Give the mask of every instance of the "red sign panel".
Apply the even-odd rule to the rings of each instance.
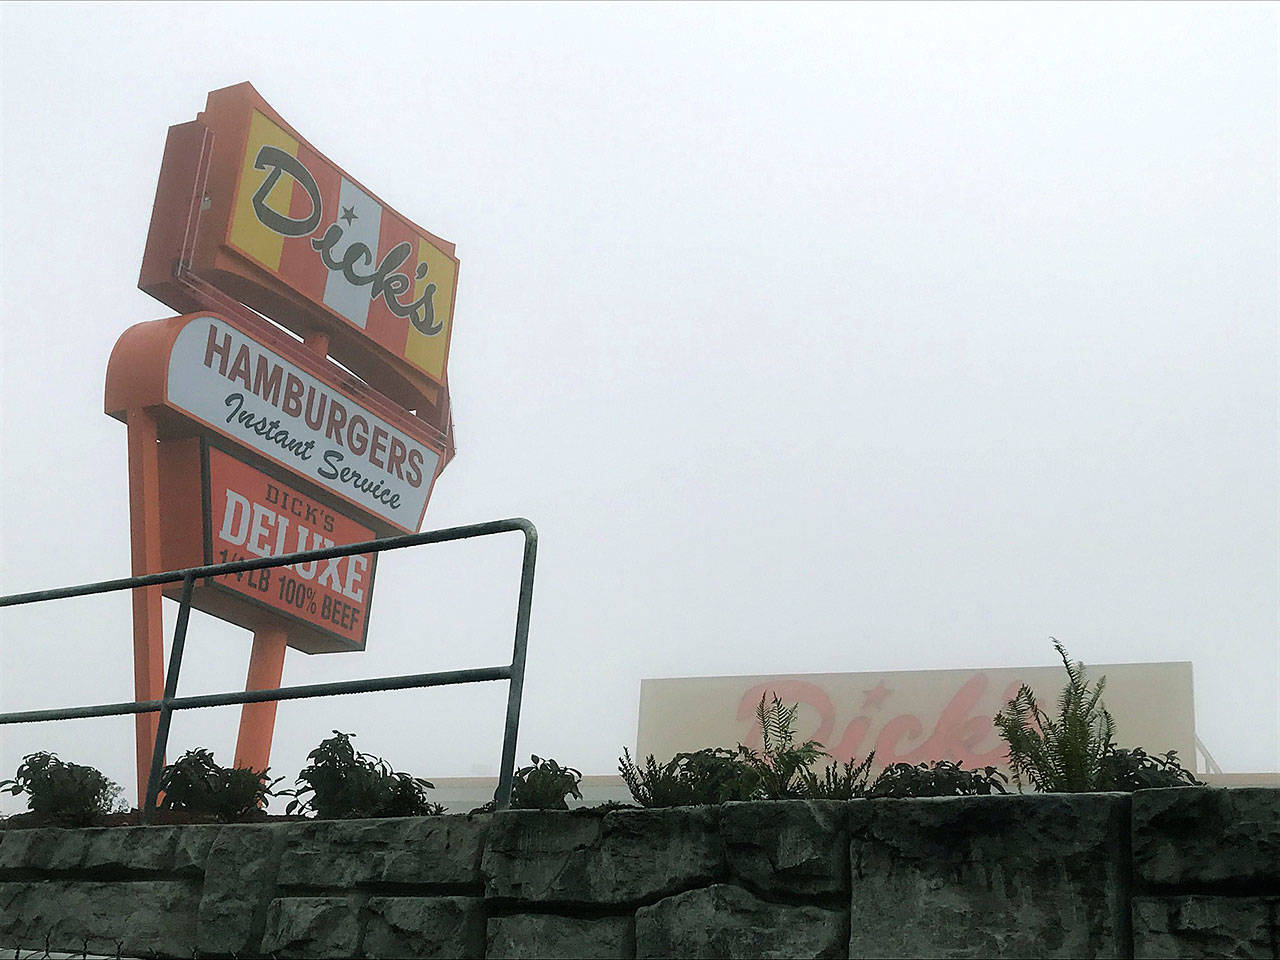
[[[214,448],[207,448],[205,539],[208,562],[230,562],[374,540],[374,532],[321,502]],[[215,587],[235,593],[342,641],[345,649],[364,648],[375,570],[375,555],[364,554],[224,576],[213,581]]]

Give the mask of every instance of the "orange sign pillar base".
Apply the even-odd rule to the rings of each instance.
[[[136,409],[127,416],[131,550],[132,569],[135,576],[161,571],[159,507],[160,496],[156,422],[145,410]],[[157,700],[163,697],[165,679],[161,586],[135,588],[133,596],[135,700]],[[136,758],[139,807],[145,796],[158,725],[159,713],[136,714]]]
[[[243,704],[233,766],[261,771],[269,767],[277,701]],[[274,690],[280,687],[287,643],[287,631],[278,627],[265,627],[255,632],[245,690]]]

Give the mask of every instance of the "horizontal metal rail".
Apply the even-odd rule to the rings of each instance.
[[[391,677],[322,683],[279,688],[173,698],[170,702],[171,708],[176,710],[376,692],[456,684],[511,679],[511,667],[505,665],[444,672],[404,675]],[[20,723],[113,716],[159,712],[165,700],[148,700],[70,708],[36,710],[0,715],[0,724]]]
[[[183,586],[162,699],[4,713],[0,713],[0,725],[149,713],[160,713],[146,797],[139,805],[145,823],[153,820],[171,716],[177,710],[376,692],[498,680],[510,681],[498,788],[495,792],[495,807],[502,810],[509,806],[526,658],[538,532],[529,520],[514,518],[257,559],[243,560],[0,597],[0,608],[177,583]],[[367,553],[374,553],[515,531],[524,533],[524,546],[512,662],[504,665],[456,670],[183,697],[176,694],[195,582],[232,574]]]
[[[4,607],[181,582],[188,576],[201,579],[258,569],[275,567],[371,552],[378,552],[507,532],[521,531],[525,534],[526,544],[533,543],[536,549],[537,533],[533,523],[521,518],[503,520],[372,540],[346,546],[316,549],[277,556],[215,564],[67,587],[11,595],[0,597],[0,607]]]

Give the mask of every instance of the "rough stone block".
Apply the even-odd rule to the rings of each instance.
[[[555,811],[509,811],[493,816],[482,857],[482,873],[485,879],[487,896],[532,901],[590,899],[585,873],[599,850],[602,817]]]
[[[203,871],[205,859],[216,835],[221,828],[217,825],[191,825],[187,826],[169,826],[98,828],[85,831],[85,847],[79,867],[88,870],[117,870],[160,872],[182,871],[195,873]]]
[[[452,816],[308,822],[288,825],[279,878],[280,885],[346,888],[356,883],[381,882],[457,885],[480,884],[480,859],[489,817]]]
[[[369,914],[363,946],[363,956],[371,958],[455,958],[484,956],[485,921],[482,901],[474,898],[452,897],[423,898],[413,897],[372,897],[367,904]]]
[[[193,874],[204,872],[206,859],[219,827],[195,825],[180,827],[99,827],[84,829],[41,828],[37,829],[11,829],[0,835],[0,870],[49,870],[56,873],[78,870],[100,874],[120,873]]]
[[[181,874],[196,875],[203,871],[205,858],[219,828],[216,824],[182,826],[123,827],[76,829],[48,828],[4,831],[0,838],[0,871],[32,870],[51,871],[92,871],[98,874],[127,873]]]
[[[847,803],[838,801],[790,801],[727,804],[722,811],[720,828],[731,873],[750,887],[763,892],[802,895],[837,893],[847,888],[848,858]]]
[[[1093,957],[1127,954],[1126,841],[1128,794],[1079,794],[976,797],[869,801],[849,806],[851,869],[850,956],[895,957]]]
[[[1140,791],[1134,794],[1132,815],[1134,880],[1142,888],[1164,888],[1185,885],[1280,885],[1280,790],[1264,788],[1172,788]]]
[[[844,912],[809,906],[786,906],[763,901],[737,886],[718,884],[670,897],[636,912],[636,958],[692,957],[697,958],[811,958],[844,956],[846,923]]]
[[[195,953],[194,930],[199,897],[197,880],[111,882],[52,880],[48,881],[0,883],[0,940],[7,948],[40,949],[79,954],[84,951],[106,955],[189,957]]]
[[[597,919],[586,919],[547,915],[524,914],[489,919],[485,955],[488,960],[535,960],[546,957],[562,958],[566,960],[591,960],[595,958],[630,958],[634,955],[632,921],[631,917],[609,917]]]
[[[1133,903],[1134,956],[1139,960],[1151,958],[1280,958],[1277,940],[1277,923],[1280,919],[1280,900],[1248,897],[1173,896],[1169,897],[1135,897]]]
[[[71,869],[77,866],[83,857],[87,831],[50,828],[23,829],[0,832],[0,871]]]
[[[314,958],[349,958],[355,956],[359,940],[358,910],[354,903],[345,897],[293,897],[275,899],[270,904],[262,947],[262,953],[283,958],[295,957]]]
[[[177,829],[177,837],[174,845],[171,864],[173,871],[181,873],[205,873],[209,854],[218,835],[222,829],[222,825],[193,825]]]
[[[83,842],[78,868],[90,870],[133,870],[156,871],[167,869],[171,863],[179,831],[172,827],[117,827],[88,829],[81,831]]]
[[[615,811],[604,816],[554,811],[511,811],[494,815],[482,861],[487,896],[537,902],[627,904],[647,901],[687,888],[721,879],[727,874],[718,829],[718,810],[706,806],[672,809]]]
[[[239,954],[255,952],[263,929],[267,906],[274,894],[276,868],[279,861],[279,848],[284,836],[278,827],[263,825],[228,825],[219,829],[209,852],[198,916],[197,943],[201,954]]]

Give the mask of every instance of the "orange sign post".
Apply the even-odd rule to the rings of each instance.
[[[313,148],[245,83],[210,93],[204,113],[169,132],[138,286],[183,315],[134,325],[117,342],[106,372],[105,410],[128,426],[132,563],[134,575],[352,543],[419,529],[436,478],[455,453],[446,373],[458,269],[454,246],[406,220]],[[192,605],[254,632],[246,689],[279,688],[286,646],[313,653],[363,650],[377,564],[371,555],[215,578],[195,586]],[[162,590],[140,587],[134,594],[135,697],[159,700],[163,692]],[[276,703],[244,705],[234,763],[259,769],[268,766]],[[137,717],[138,796],[143,795],[156,735],[156,715]]]

